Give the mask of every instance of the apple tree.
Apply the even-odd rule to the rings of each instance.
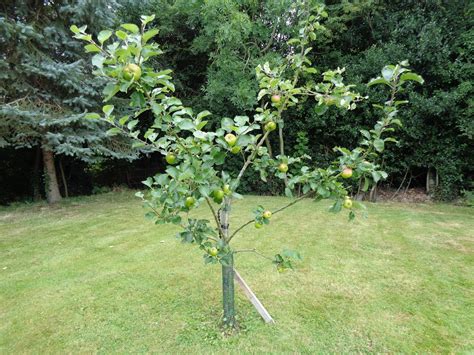
[[[327,16],[322,5],[309,9],[299,3],[293,8],[299,19],[299,35],[287,41],[291,48],[283,64],[275,67],[266,62],[255,69],[260,88],[257,99],[260,104],[252,116],[223,117],[215,129],[207,128],[212,125],[205,119],[212,113],[205,111],[196,113],[173,95],[175,89],[170,70],[156,70],[150,63],[150,59],[163,53],[158,44],[150,40],[158,33],[158,29],[147,29],[147,24],[153,20],[153,16],[141,16],[141,25],[123,24],[115,31],[105,30],[99,33],[96,39],[83,27],[71,26],[75,38],[86,41],[85,51],[93,53],[92,62],[95,67],[95,74],[106,78],[108,83],[104,90],[104,103],[116,95],[128,98],[132,114],[120,117],[116,116],[112,105],[104,105],[102,114],[93,113],[86,115],[90,119],[103,119],[112,126],[108,134],[125,134],[134,139],[136,147],[147,147],[163,154],[168,165],[164,172],[148,178],[144,183],[149,188],[146,193],[136,193],[150,210],[146,215],[157,224],[170,223],[180,226],[179,238],[186,243],[193,243],[204,252],[204,263],[221,265],[223,286],[223,321],[226,326],[235,327],[234,286],[234,258],[240,252],[253,252],[270,260],[280,272],[293,267],[294,260],[300,258],[299,252],[286,250],[270,258],[255,249],[237,250],[232,247],[232,241],[244,227],[252,225],[257,228],[268,227],[275,215],[305,198],[333,200],[331,212],[347,211],[351,220],[358,209],[363,212],[363,204],[351,199],[348,187],[351,179],[364,179],[364,190],[387,175],[374,160],[394,138],[385,136],[401,123],[396,117],[398,107],[406,101],[396,101],[395,95],[402,90],[404,83],[411,80],[420,81],[420,77],[410,71],[405,63],[385,67],[380,78],[374,79],[369,85],[385,85],[391,89],[390,99],[380,107],[383,115],[371,131],[362,131],[360,146],[351,150],[340,147],[334,149],[341,154],[330,166],[310,167],[305,157],[290,156],[285,153],[285,125],[289,117],[285,116],[287,109],[311,98],[321,111],[332,105],[344,110],[355,110],[357,102],[364,99],[342,80],[344,69],[329,70],[319,75],[307,56],[311,49],[310,45],[321,27],[320,20]],[[253,211],[254,217],[244,224],[231,229],[231,207],[234,200],[245,198],[238,193],[242,177],[250,169],[256,169],[264,182],[270,174],[284,181],[286,195],[291,198],[289,203],[273,212],[259,205]],[[279,155],[271,157],[264,143],[271,134],[277,134],[279,141]],[[226,171],[226,160],[233,155],[242,157],[242,165],[237,173]],[[191,212],[202,205],[209,209],[211,220],[196,218]],[[140,120],[144,112],[149,112],[153,118],[152,122]],[[293,197],[296,186],[301,187],[302,195]]]

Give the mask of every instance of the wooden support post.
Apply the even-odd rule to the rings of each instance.
[[[245,281],[240,275],[234,267],[234,277],[237,282],[242,288],[244,292],[250,301],[266,323],[275,323],[272,317],[271,316],[250,288]]]

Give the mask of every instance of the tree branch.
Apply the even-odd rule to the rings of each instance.
[[[314,193],[311,191],[294,200],[288,204],[274,211],[272,211],[272,215],[276,215],[275,214],[280,212],[302,200],[307,197]],[[244,228],[255,221],[255,219],[253,219],[246,222],[234,231],[231,235],[228,240],[229,243],[235,235]]]
[[[255,147],[255,150],[249,156],[245,162],[243,166],[238,175],[236,180],[239,182],[247,168],[255,157],[255,156],[257,153],[259,147],[264,143],[266,138],[268,137],[269,131],[267,131],[262,137],[258,143]]]
[[[275,260],[261,253],[254,248],[252,249],[243,249],[234,251],[234,253],[251,252],[256,254],[264,258],[273,262]]]
[[[271,46],[273,42],[277,27],[278,27],[278,18],[277,18],[274,24],[272,32],[270,36],[270,38],[267,44],[261,51],[261,53],[265,53]]]
[[[223,238],[224,240],[224,234],[222,230],[222,228],[220,224],[219,219],[216,212],[211,203],[208,197],[205,197],[207,203],[212,213],[214,218],[217,225],[218,230],[222,240]]]

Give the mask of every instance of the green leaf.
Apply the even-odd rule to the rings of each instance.
[[[404,72],[400,77],[400,84],[401,84],[406,81],[415,81],[421,84],[425,83],[424,82],[424,80],[420,75],[410,72]]]
[[[118,29],[115,33],[118,38],[122,40],[125,40],[128,36],[126,32],[119,30]]]
[[[204,140],[207,138],[207,134],[205,132],[199,131],[194,131],[193,134],[193,136],[199,139]]]
[[[103,105],[102,111],[105,113],[106,117],[110,116],[110,115],[113,111],[114,110],[114,106],[112,105],[105,105],[104,107]]]
[[[250,135],[244,134],[246,135],[239,135],[237,142],[237,144],[243,147],[244,147],[253,142],[253,139],[251,135]]]
[[[315,113],[318,115],[322,115],[328,110],[328,106],[326,105],[316,105],[314,108]]]
[[[375,139],[373,143],[375,149],[379,152],[383,152],[384,148],[384,140],[380,139]]]
[[[355,219],[355,214],[352,210],[349,212],[348,219],[349,217],[349,221],[351,221]]]
[[[376,183],[380,180],[381,176],[379,173],[380,172],[374,171],[372,171],[372,177],[375,183]]]
[[[261,89],[258,94],[257,97],[257,101],[260,101],[262,97],[266,95],[269,92],[265,89]]]
[[[139,121],[137,120],[133,120],[131,121],[127,124],[127,128],[130,130],[134,130],[132,129],[137,125]]]
[[[227,117],[223,117],[221,121],[221,127],[225,130],[232,130],[233,124],[234,126],[234,121],[231,119]]]
[[[287,41],[287,44],[290,45],[294,44],[298,44],[300,43],[300,39],[294,38],[291,39]]]
[[[93,65],[99,68],[102,68],[103,66],[103,64],[106,58],[100,54],[97,54],[92,57],[91,61]]]
[[[193,122],[189,119],[185,119],[180,122],[179,122],[177,126],[182,130],[194,130],[195,128],[195,126]]]
[[[142,38],[145,43],[150,39],[158,34],[159,30],[155,28],[156,29],[152,29],[144,33]]]
[[[113,136],[122,132],[121,131],[119,128],[115,127],[114,127],[110,129],[106,132],[107,135],[112,136]]]
[[[139,107],[141,108],[145,106],[145,100],[144,95],[140,92],[135,91],[131,96],[131,101],[130,105],[133,106]]]
[[[112,83],[110,83],[104,88],[103,93],[105,97],[106,98],[102,101],[106,102],[109,100],[119,91],[120,87],[118,84]]]
[[[95,113],[87,113],[85,116],[86,119],[99,119],[102,117],[99,114]]]
[[[362,190],[363,191],[365,192],[368,191],[370,181],[369,180],[366,176],[365,178],[364,184]]]
[[[366,139],[370,139],[371,137],[370,133],[366,130],[362,130],[364,129],[360,130],[360,132]]]
[[[394,71],[389,67],[387,66],[382,69],[382,75],[385,80],[390,81],[392,79]]]
[[[119,124],[123,126],[128,120],[129,118],[129,116],[127,115],[122,117],[119,120]]]
[[[391,86],[389,82],[385,79],[381,77],[380,77],[370,80],[368,84],[367,84],[369,87],[375,85],[384,84],[388,86]]]
[[[407,104],[410,102],[407,100],[396,100],[398,101],[394,101],[394,105],[396,106],[405,105],[403,104]]]
[[[97,37],[99,42],[102,44],[108,39],[111,37],[112,33],[112,31],[108,30],[104,30],[100,32],[99,33]]]
[[[75,25],[71,25],[70,28],[70,29],[74,34],[78,34],[80,33],[80,29]]]
[[[145,25],[150,22],[154,20],[155,16],[154,14],[149,16],[143,15],[141,15],[141,22]]]
[[[207,121],[203,121],[199,123],[196,127],[197,130],[202,130],[202,128],[209,122]]]
[[[84,47],[86,51],[86,53],[99,52],[100,52],[100,48],[97,45],[93,44],[89,44]]]
[[[342,207],[342,200],[338,199],[330,208],[329,211],[333,213],[337,213],[341,211]]]
[[[226,155],[225,152],[221,151],[217,148],[214,148],[211,154],[216,165],[220,165],[224,163]]]
[[[139,142],[135,142],[132,144],[132,148],[140,148],[145,146],[145,143],[143,142],[137,141]]]
[[[210,113],[212,112],[210,112],[206,110],[201,112],[197,115],[196,119],[200,121],[201,120],[205,117],[206,117],[212,114]]]
[[[142,181],[143,184],[148,187],[151,188],[153,184],[153,179],[150,177],[149,176],[146,180]]]
[[[129,23],[127,24],[122,24],[121,27],[135,34],[137,34],[139,32],[139,28],[138,26],[134,24]]]
[[[316,69],[312,67],[307,67],[306,69],[305,67],[305,72],[312,74],[314,74],[318,73],[317,69]]]
[[[245,116],[236,116],[234,119],[235,122],[238,127],[244,126],[245,124],[249,122],[249,117]]]

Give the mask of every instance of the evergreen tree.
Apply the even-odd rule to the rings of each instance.
[[[102,80],[91,77],[87,62],[83,60],[82,48],[75,42],[71,40],[69,27],[73,23],[86,23],[93,30],[113,25],[118,4],[114,1],[99,0],[95,1],[51,1],[38,0],[21,2],[15,1],[8,1],[0,5],[0,111],[0,147],[8,146],[33,148],[40,147],[44,166],[45,182],[45,190],[48,202],[58,202],[61,198],[55,164],[55,155],[60,154],[74,156],[86,161],[101,159],[106,156],[131,159],[135,157],[123,139],[108,137],[103,125],[94,121],[89,122],[83,118],[83,112],[94,109],[98,106],[100,91],[104,84]]]

